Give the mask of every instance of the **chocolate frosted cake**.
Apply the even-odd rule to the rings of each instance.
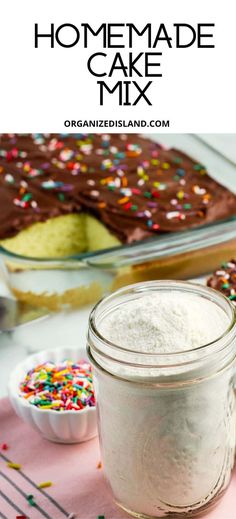
[[[236,305],[236,260],[234,259],[221,264],[221,267],[216,270],[213,275],[208,278],[207,283],[208,286],[217,290],[224,294],[227,297]]]
[[[129,243],[162,233],[184,230],[203,225],[236,214],[236,196],[211,178],[203,165],[196,162],[178,150],[164,148],[158,144],[135,134],[127,135],[99,135],[85,134],[63,135],[59,134],[11,135],[3,134],[0,139],[0,241],[4,247],[16,253],[36,257],[59,257],[81,252],[114,246],[123,243]]]
[[[0,138],[0,249],[11,289],[19,300],[38,306],[45,306],[53,310],[70,306],[75,307],[96,301],[106,292],[123,285],[150,279],[173,278],[188,278],[206,271],[206,264],[211,271],[225,258],[235,254],[235,242],[193,251],[162,257],[122,268],[119,263],[111,268],[93,267],[85,261],[62,259],[81,253],[114,247],[166,233],[198,227],[236,214],[236,196],[209,176],[204,166],[175,149],[166,149],[155,142],[137,135],[63,135],[59,134],[13,135],[3,134]]]

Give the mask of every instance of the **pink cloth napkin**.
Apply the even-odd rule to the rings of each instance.
[[[113,500],[104,478],[102,469],[97,468],[100,458],[98,439],[91,440],[82,444],[72,445],[57,444],[48,441],[18,418],[13,411],[8,399],[1,399],[0,404],[0,519],[14,519],[22,514],[31,519],[39,519],[44,517],[48,519],[64,519],[74,513],[77,519],[95,519],[99,516],[105,516],[105,519],[128,519],[128,515],[118,509]],[[235,470],[231,484],[222,500],[215,510],[206,515],[206,519],[236,519],[236,472]],[[53,485],[49,488],[38,490],[37,485],[46,481],[52,481]],[[6,465],[9,460],[15,463],[21,464],[21,470],[13,470]],[[27,500],[27,495],[33,495],[36,506],[30,506]],[[2,449],[3,444],[9,445],[7,450]]]

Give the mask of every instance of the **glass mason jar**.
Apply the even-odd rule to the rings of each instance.
[[[236,336],[235,309],[229,300],[215,290],[186,282],[172,281],[158,281],[134,285],[121,289],[99,302],[91,313],[88,336],[88,354],[94,369],[94,379],[97,402],[100,440],[104,470],[116,502],[122,509],[139,518],[172,517],[192,517],[202,514],[215,505],[228,486],[234,462],[236,427],[236,413],[234,387],[236,352]],[[227,314],[230,324],[224,334],[213,342],[193,350],[175,353],[146,353],[126,348],[125,335],[126,325],[124,321],[124,345],[120,347],[106,340],[99,332],[100,322],[120,305],[156,291],[166,292],[171,290],[178,291],[180,295],[187,292],[200,298],[205,298],[217,305]]]

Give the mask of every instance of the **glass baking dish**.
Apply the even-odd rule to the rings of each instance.
[[[74,308],[83,306],[96,301],[106,293],[125,285],[137,282],[156,279],[186,279],[199,276],[210,272],[216,268],[223,262],[228,260],[236,255],[236,217],[225,221],[182,232],[165,234],[130,245],[125,245],[114,248],[92,253],[86,253],[60,259],[33,259],[16,255],[0,246],[0,254],[2,267],[0,273],[4,278],[9,288],[18,299],[36,306],[46,307],[53,311],[69,307]]]

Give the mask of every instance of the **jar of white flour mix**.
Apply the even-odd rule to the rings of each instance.
[[[99,302],[91,314],[88,337],[88,352],[94,368],[95,386],[98,408],[100,440],[105,474],[117,504],[127,512],[140,518],[171,517],[191,517],[200,514],[214,506],[228,486],[234,461],[236,424],[234,387],[236,355],[236,339],[235,310],[229,301],[216,291],[199,285],[176,281],[158,281],[134,285],[122,289]]]

